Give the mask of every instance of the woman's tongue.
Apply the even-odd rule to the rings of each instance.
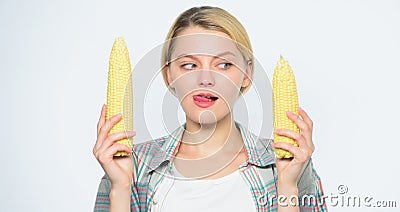
[[[214,100],[210,98],[206,98],[205,96],[196,95],[195,97],[194,95],[194,100],[203,102],[207,102],[214,101]]]

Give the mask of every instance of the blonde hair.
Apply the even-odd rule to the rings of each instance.
[[[210,30],[213,30],[225,33],[234,41],[238,44],[238,48],[247,63],[254,64],[253,52],[249,37],[245,29],[242,25],[233,15],[222,9],[217,7],[206,6],[194,7],[185,11],[178,16],[171,27],[167,35],[162,51],[161,64],[163,77],[165,83],[172,93],[176,93],[169,85],[167,77],[166,68],[171,61],[171,52],[173,44],[172,39],[178,36],[178,34],[187,28],[197,26]],[[240,90],[243,95],[249,88],[251,84],[249,86],[243,87]],[[251,69],[250,79],[252,79],[254,66],[252,64]]]

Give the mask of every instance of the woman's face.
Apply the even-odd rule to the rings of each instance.
[[[189,27],[183,31],[174,39],[171,57],[171,62],[166,69],[169,85],[175,89],[176,94],[187,117],[196,123],[209,124],[215,123],[231,113],[234,104],[239,97],[241,87],[249,86],[250,82],[249,78],[252,64],[248,64],[239,50],[236,44],[227,34],[217,31],[209,30],[199,27]]]

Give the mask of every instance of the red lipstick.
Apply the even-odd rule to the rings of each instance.
[[[219,98],[210,93],[201,93],[193,96],[193,100],[196,105],[202,108],[206,108],[209,107],[215,103],[217,99]]]

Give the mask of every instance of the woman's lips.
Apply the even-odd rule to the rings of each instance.
[[[205,108],[209,107],[214,104],[217,99],[218,101],[218,97],[217,97],[213,95],[208,93],[206,94],[201,93],[193,96],[193,100],[196,105],[200,107]]]

